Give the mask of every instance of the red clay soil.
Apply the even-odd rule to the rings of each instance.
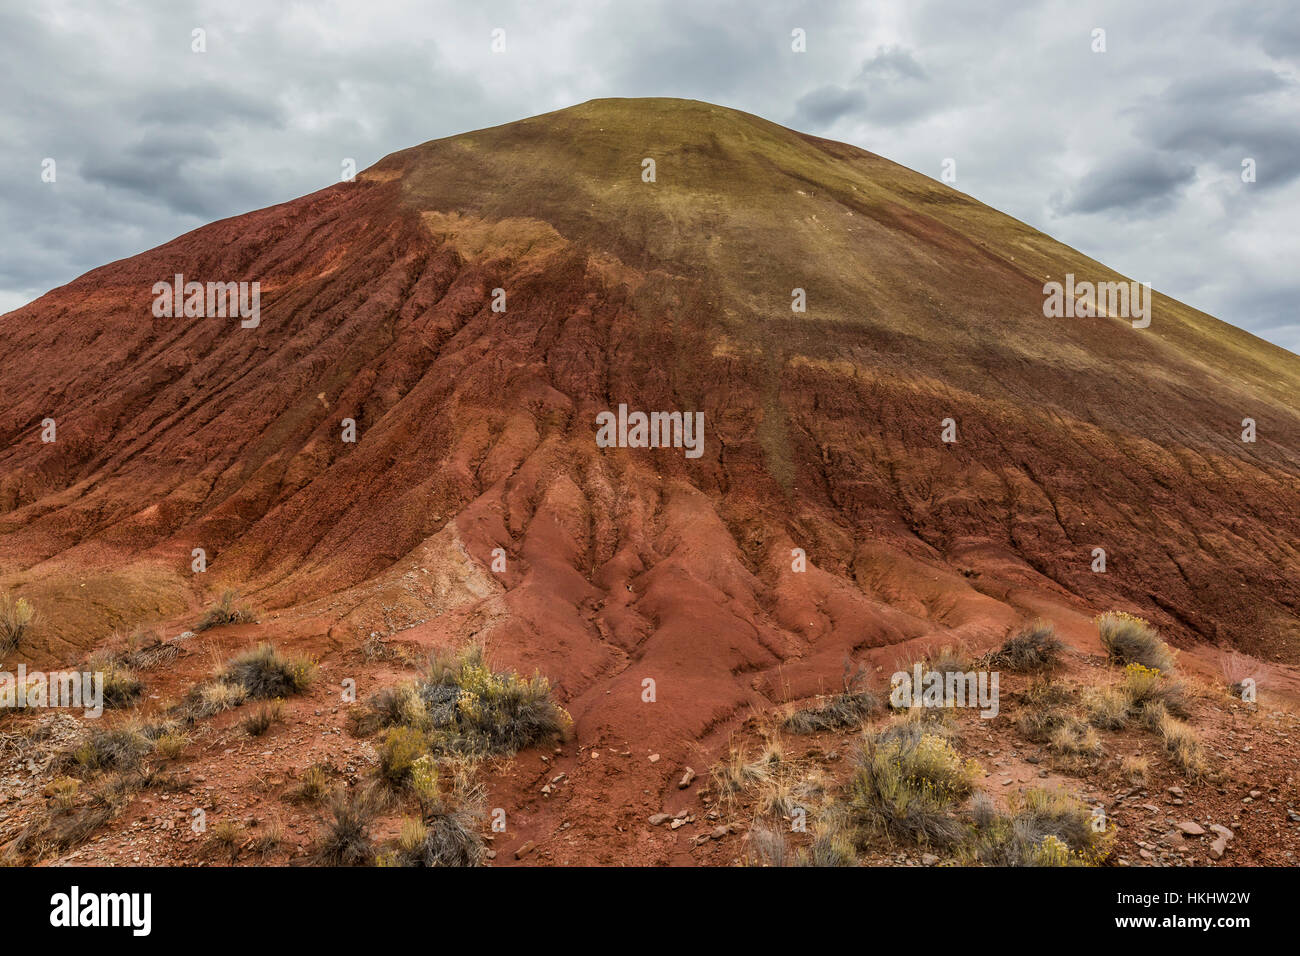
[[[148,627],[174,637],[227,586],[261,612],[258,621],[191,638],[174,664],[145,674],[151,701],[178,697],[210,672],[213,657],[262,639],[320,660],[323,677],[266,739],[241,738],[229,713],[205,723],[184,764],[216,812],[261,818],[284,812],[304,845],[314,826],[280,799],[295,774],[323,757],[359,775],[374,753],[344,733],[340,681],[353,677],[363,698],[410,670],[360,653],[372,632],[420,650],[485,640],[495,664],[548,675],[576,724],[563,753],[528,751],[491,774],[490,797],[509,811],[508,849],[535,840],[524,863],[729,863],[737,854],[664,837],[643,820],[676,802],[685,766],[705,773],[748,718],[838,687],[846,658],[883,676],[917,647],[957,643],[982,651],[1025,619],[1047,616],[1080,655],[1099,654],[1092,616],[1119,607],[1154,621],[1192,672],[1214,677],[1221,651],[1237,649],[1255,660],[1270,707],[1300,700],[1300,358],[1157,294],[1149,330],[1116,318],[1044,319],[1042,284],[1050,277],[1114,281],[1116,273],[951,189],[870,154],[703,103],[603,101],[395,153],[349,183],[197,230],[156,249],[97,269],[0,319],[0,589],[31,599],[42,619],[3,667],[72,665],[117,635]],[[197,848],[173,808],[195,801],[151,793],[71,859],[191,863]],[[704,452],[597,447],[595,415],[623,404],[632,410],[704,412]],[[152,286],[180,272],[188,281],[260,281],[260,325],[223,318],[155,318]],[[658,157],[656,182],[642,181],[642,157]],[[808,312],[790,311],[793,288],[807,290]],[[191,573],[191,549],[202,547],[209,570]],[[1257,420],[1258,441],[1240,440],[1244,417]],[[356,443],[341,441],[343,419],[356,420]],[[57,421],[57,441],[41,442],[44,419]],[[1106,549],[1106,573],[1093,572],[1093,548]],[[957,442],[941,441],[944,419],[956,421]],[[807,571],[792,570],[792,549],[807,552]],[[1292,787],[1285,760],[1266,771]],[[506,312],[492,311],[495,288],[506,290]]]

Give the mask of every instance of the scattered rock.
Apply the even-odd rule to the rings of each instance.
[[[687,788],[693,783],[697,776],[696,772],[692,768],[687,767],[683,776],[678,784],[678,788],[683,790]]]
[[[1216,860],[1220,859],[1226,851],[1227,843],[1227,838],[1221,835],[1210,844],[1210,856]]]
[[[521,859],[536,848],[536,842],[531,840],[526,842],[516,849],[514,854],[516,859]]]
[[[671,819],[671,815],[667,813],[658,813],[649,817],[648,822],[653,826],[659,826]]]
[[[1205,829],[1198,824],[1192,821],[1184,821],[1177,824],[1177,829],[1183,834],[1191,836],[1199,836],[1205,834]]]

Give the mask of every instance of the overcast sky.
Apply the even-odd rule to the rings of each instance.
[[[801,130],[852,143],[937,178],[945,158],[956,160],[957,188],[1183,301],[1300,353],[1300,94],[1300,5],[1291,0],[1214,4],[1196,0],[1001,2],[965,0],[791,3],[644,0],[276,3],[259,0],[3,3],[0,13],[0,219],[4,226],[0,312],[10,310],[100,264],[139,253],[207,222],[303,195],[337,181],[345,156],[363,168],[398,148],[607,96],[681,96],[736,107]],[[206,30],[206,53],[192,52],[194,29]],[[790,49],[795,28],[806,31],[806,53]],[[1245,158],[1255,159],[1256,182],[1241,181]],[[44,159],[55,159],[56,182],[42,181]],[[505,52],[490,49],[496,28],[505,30]],[[1105,29],[1105,53],[1093,52],[1096,28]]]

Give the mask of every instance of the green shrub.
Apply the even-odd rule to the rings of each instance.
[[[1035,788],[1011,799],[1008,815],[999,813],[985,795],[973,802],[971,815],[974,831],[967,853],[977,862],[999,866],[1086,866],[1099,864],[1109,855],[1113,840],[1113,831],[1095,829],[1093,812],[1076,798],[1066,793]]]
[[[1188,697],[1185,685],[1181,681],[1167,676],[1159,670],[1135,663],[1125,666],[1125,679],[1122,689],[1132,711],[1139,713],[1158,703],[1167,711],[1181,717],[1188,716]]]
[[[1096,623],[1102,644],[1111,662],[1122,665],[1134,663],[1158,670],[1167,674],[1175,669],[1175,654],[1160,638],[1148,621],[1134,615],[1112,611],[1098,616]]]
[[[380,779],[392,789],[404,787],[410,782],[415,765],[428,751],[428,738],[422,731],[409,727],[397,726],[386,729],[378,749],[379,760],[378,771]]]
[[[1050,622],[1038,620],[1022,628],[1007,640],[991,658],[991,663],[995,666],[1018,672],[1041,672],[1055,670],[1060,664],[1064,645],[1055,634],[1054,627]]]
[[[970,793],[981,768],[973,761],[963,761],[945,737],[920,722],[901,722],[880,731],[867,734],[853,774],[848,785],[848,807],[855,821],[864,831],[922,845],[944,846],[958,842],[962,834],[962,823],[953,816],[953,811]]]
[[[371,721],[381,726],[399,726],[428,732],[428,747],[435,753],[482,756],[514,753],[526,747],[566,735],[572,723],[569,714],[554,701],[549,683],[539,674],[528,680],[510,672],[494,672],[486,665],[482,646],[472,645],[457,653],[433,655],[425,678],[414,685],[400,685],[380,693],[370,702],[369,713],[356,719],[357,732],[363,732]]]

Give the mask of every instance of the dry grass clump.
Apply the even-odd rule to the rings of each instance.
[[[989,665],[1015,672],[1042,673],[1052,671],[1060,666],[1065,644],[1055,635],[1054,626],[1045,620],[1037,620],[1021,628],[1013,635],[995,652],[989,657]]]
[[[1104,730],[1120,730],[1128,724],[1130,717],[1130,701],[1121,688],[1113,687],[1091,688],[1085,695],[1084,702],[1089,722],[1095,727]]]
[[[861,726],[868,718],[882,710],[883,704],[876,695],[863,686],[867,678],[866,670],[862,668],[853,673],[851,658],[844,661],[843,686],[841,692],[827,697],[819,697],[817,706],[799,709],[789,714],[782,723],[782,729],[797,734],[809,734],[827,730],[833,730]]]
[[[713,770],[713,776],[721,798],[732,805],[742,796],[748,798],[757,817],[775,817],[791,819],[798,813],[810,813],[825,801],[828,785],[822,773],[805,763],[788,759],[780,742],[776,737],[768,737],[757,757],[751,760],[743,749],[732,751],[728,761]]]
[[[88,785],[69,786],[62,782],[70,778],[61,778],[48,806],[20,831],[0,855],[0,861],[7,865],[35,862],[64,852],[82,844],[97,830],[123,810],[140,787],[139,774],[107,773]]]
[[[1131,784],[1140,784],[1146,781],[1149,770],[1149,760],[1141,755],[1133,755],[1122,758],[1120,768],[1122,774]]]
[[[246,607],[237,606],[238,596],[238,591],[226,590],[221,596],[217,604],[208,610],[193,627],[194,632],[202,632],[215,627],[254,621],[254,615]]]
[[[857,865],[854,829],[848,815],[842,807],[830,807],[820,814],[812,829],[813,839],[805,846],[792,850],[783,829],[774,823],[763,821],[751,828],[748,839],[748,854],[746,862],[750,865],[778,867],[848,867]]]
[[[100,654],[91,657],[88,666],[89,671],[102,674],[103,703],[106,708],[118,708],[132,705],[141,697],[145,686],[132,669],[116,660],[110,655]]]
[[[1124,612],[1110,611],[1097,617],[1096,622],[1101,642],[1112,663],[1124,665],[1134,663],[1170,674],[1176,667],[1175,653],[1160,638],[1150,623],[1139,617]]]
[[[191,692],[190,707],[196,717],[209,717],[239,706],[249,697],[246,689],[241,685],[218,679],[198,686]]]
[[[725,799],[731,799],[769,780],[779,767],[783,758],[783,751],[778,741],[770,739],[758,757],[751,760],[744,748],[731,750],[727,761],[713,768],[712,775],[719,794]]]
[[[337,790],[326,803],[327,818],[312,853],[313,861],[319,865],[332,866],[364,866],[374,862],[375,848],[370,829],[377,807],[371,795],[365,791],[350,792],[345,790]]]
[[[1082,720],[1070,715],[1065,722],[1057,726],[1051,733],[1048,740],[1048,747],[1052,752],[1069,757],[1098,757],[1103,751],[1102,744],[1094,729]]]
[[[175,731],[175,726],[172,722],[148,723],[136,717],[114,727],[93,730],[82,744],[73,750],[70,756],[73,763],[84,771],[96,771],[109,770],[123,772],[138,770],[146,756],[152,753],[158,740]]]
[[[920,845],[948,846],[957,843],[962,835],[962,823],[952,814],[956,807],[969,796],[982,769],[974,761],[962,760],[948,740],[923,722],[903,721],[866,734],[848,789],[847,804],[854,821],[865,834],[877,834]]]
[[[1156,726],[1161,737],[1167,754],[1178,769],[1190,780],[1195,780],[1204,776],[1208,771],[1208,764],[1198,735],[1190,725],[1166,713],[1158,719]]]
[[[27,599],[21,597],[14,599],[9,593],[2,593],[0,597],[0,654],[6,654],[16,649],[32,626],[36,623],[38,617],[33,607]]]
[[[882,710],[881,700],[871,691],[862,691],[841,693],[825,698],[816,706],[797,710],[786,717],[782,724],[783,729],[796,734],[805,735],[827,730],[833,730],[859,726],[868,719]]]
[[[1058,728],[1077,719],[1072,713],[1077,701],[1077,693],[1074,688],[1060,683],[1044,680],[1037,680],[1026,690],[1023,703],[1017,717],[1017,729],[1026,739],[1038,743],[1047,743]]]
[[[228,858],[229,862],[233,863],[237,861],[244,837],[244,832],[240,824],[230,821],[221,821],[210,829],[202,847],[204,853],[215,856]]]
[[[291,801],[313,805],[319,805],[323,803],[333,790],[329,769],[321,764],[313,764],[304,771],[297,785],[288,792],[287,796]]]
[[[315,676],[316,664],[303,657],[290,658],[283,656],[269,643],[264,643],[231,659],[220,676],[220,681],[242,687],[248,697],[256,699],[269,699],[289,697],[303,692],[309,687]]]
[[[262,706],[256,711],[245,718],[240,724],[245,733],[252,737],[260,737],[267,733],[272,726],[284,720],[284,705],[282,700],[277,699]]]
[[[167,731],[158,736],[154,744],[155,752],[162,760],[173,760],[179,758],[189,742],[189,737],[185,734],[178,731]]]
[[[285,829],[281,819],[273,817],[262,831],[248,841],[249,850],[258,855],[264,860],[281,847],[285,839]]]

